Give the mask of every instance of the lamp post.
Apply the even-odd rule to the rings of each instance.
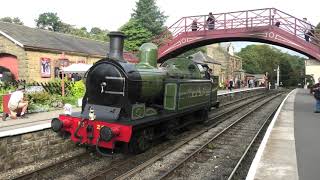
[[[304,62],[304,87],[305,89],[309,88],[307,87],[306,76],[306,71],[307,63],[307,59],[305,59]]]
[[[64,96],[65,96],[65,87],[64,76],[64,72],[63,67],[65,67],[65,58],[66,60],[65,55],[65,54],[63,51],[61,54],[60,60],[59,64],[60,62],[60,66],[62,70],[61,73],[62,78],[61,81],[61,95]]]
[[[279,85],[279,78],[280,74],[279,76],[280,69],[278,64],[277,69],[275,69],[273,70],[277,72],[276,82],[275,85],[275,89],[278,89]]]
[[[62,69],[62,78],[61,82],[62,94],[63,98],[65,95],[65,89],[64,76],[64,72]],[[63,65],[62,67],[64,67]]]

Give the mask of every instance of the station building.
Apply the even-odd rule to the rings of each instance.
[[[109,47],[108,43],[77,37],[71,35],[32,28],[25,26],[2,22],[0,22],[0,79],[5,73],[12,72],[14,80],[25,80],[29,82],[31,81],[44,82],[54,79],[57,75],[59,68],[67,66],[73,63],[81,63],[92,64],[98,60],[106,56]]]
[[[195,62],[202,63],[204,63],[208,65],[208,67],[212,69],[213,71],[213,75],[216,76],[220,76],[221,74],[221,63],[220,63],[212,58],[211,58],[206,54],[200,51],[192,55],[191,56]]]
[[[314,79],[316,83],[319,77],[320,79],[320,62],[316,60],[312,59],[307,59],[309,60],[305,60],[305,70],[306,75],[311,75]]]
[[[216,61],[221,64],[221,70],[219,75],[220,77],[220,83],[224,83],[231,79],[231,78],[236,81],[237,79],[245,81],[245,74],[243,69],[242,68],[242,59],[234,54],[234,48],[230,42],[226,47],[221,46],[221,44],[214,44],[206,46],[207,55]]]

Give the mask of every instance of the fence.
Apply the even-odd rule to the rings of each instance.
[[[43,89],[47,92],[51,94],[57,94],[61,95],[62,92],[61,87],[61,82],[43,82],[39,83],[39,82],[26,83],[26,81],[22,80],[17,80],[19,81],[14,81],[5,83],[0,85],[0,89],[6,89],[10,87],[18,87],[18,85],[22,85],[27,87],[30,86],[39,86],[43,87]],[[69,81],[65,81],[64,85],[65,87],[65,94],[68,95],[70,89],[74,83]]]

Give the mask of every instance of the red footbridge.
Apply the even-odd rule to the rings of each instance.
[[[183,17],[163,32],[154,42],[159,44],[158,62],[162,62],[165,60],[176,56],[191,49],[214,43],[233,41],[246,41],[267,43],[287,48],[295,51],[314,59],[320,60],[320,36],[316,35],[314,31],[315,27],[296,17],[274,8],[268,8],[264,9],[260,9],[213,14],[215,20],[213,29],[207,22],[209,15],[204,15]],[[305,41],[305,35],[309,31],[310,41]]]

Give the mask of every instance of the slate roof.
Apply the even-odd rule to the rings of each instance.
[[[253,74],[254,77],[258,79],[263,79],[264,78],[264,74]]]
[[[245,73],[246,76],[255,77],[257,79],[263,79],[264,78],[264,74],[255,74]]]
[[[16,41],[22,44],[26,48],[31,48],[48,49],[61,51],[81,53],[92,55],[106,56],[108,50],[109,52],[109,47],[108,43],[96,41],[88,39],[77,37],[71,35],[44,30],[32,28],[26,26],[13,24],[11,23],[0,22],[0,30],[9,36]]]
[[[190,56],[192,56],[192,60],[195,62],[200,63],[207,63],[220,64],[220,65],[222,64],[217,61],[213,59],[206,54],[202,53],[204,52],[198,51],[200,52],[195,53],[192,55]]]

